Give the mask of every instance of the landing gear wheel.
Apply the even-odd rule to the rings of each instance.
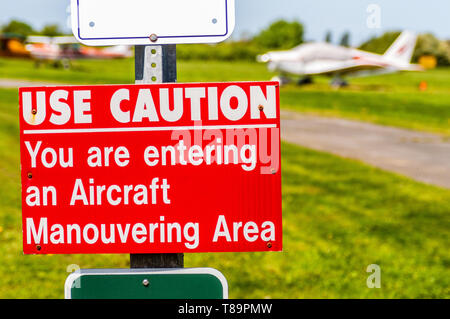
[[[313,82],[313,78],[308,76],[305,76],[307,77],[300,78],[297,83],[299,85],[305,85],[312,84]]]
[[[340,78],[333,78],[330,84],[332,85],[330,86],[337,88],[346,87],[350,84],[348,82]]]
[[[271,81],[275,81],[280,83],[280,86],[290,83],[292,81],[288,78],[283,76],[276,76],[272,78]]]

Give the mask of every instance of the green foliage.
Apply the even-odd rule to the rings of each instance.
[[[427,55],[431,55],[437,58],[438,65],[442,66],[446,66],[450,65],[450,47],[448,41],[441,41],[433,35],[428,33],[429,34],[425,34],[419,35],[417,44],[413,59],[414,61],[418,61],[421,56]]]
[[[59,25],[55,24],[47,24],[49,25],[45,25],[41,31],[40,34],[44,36],[54,37],[55,36],[59,36],[64,34],[60,29]]]
[[[8,24],[4,25],[1,29],[2,32],[5,33],[17,36],[24,38],[28,37],[29,35],[38,34],[51,37],[57,36],[64,35],[64,32],[62,32],[59,25],[55,24],[48,24],[44,26],[40,32],[34,30],[32,26],[22,21],[15,20],[11,20]]]
[[[34,31],[32,27],[28,24],[27,23],[16,20],[11,20],[10,22],[2,27],[2,32],[19,36],[26,38],[28,36],[34,33]]]
[[[254,61],[257,55],[263,51],[250,41],[228,41],[222,43],[210,45],[206,44],[200,44],[178,45],[177,48],[177,58],[184,60],[211,60],[234,61],[242,60],[243,61]]]
[[[341,39],[340,44],[342,46],[346,47],[350,47],[350,31],[349,33],[348,31],[344,33]]]
[[[380,54],[384,54],[387,50],[398,37],[399,36],[401,32],[397,31],[391,31],[385,33],[379,37],[373,37],[361,45],[360,45],[359,49],[366,51],[367,51]]]
[[[271,24],[267,29],[263,30],[257,35],[253,38],[253,42],[258,46],[262,48],[269,49],[289,49],[294,47],[304,42],[304,27],[300,22],[296,21],[290,22],[284,20],[280,20]]]
[[[257,55],[272,49],[289,49],[303,42],[303,26],[298,22],[289,22],[282,20],[272,23],[267,29],[262,31],[252,39],[237,41],[227,41],[222,43],[211,45],[202,44],[192,45],[181,45],[177,46],[177,57],[182,60],[212,60],[235,61],[239,60],[248,61],[254,61]]]

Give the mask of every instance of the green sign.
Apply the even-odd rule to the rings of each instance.
[[[66,280],[65,287],[65,298],[68,299],[228,299],[228,285],[224,276],[217,270],[210,268],[187,268],[185,269],[110,269],[80,270],[70,274]]]

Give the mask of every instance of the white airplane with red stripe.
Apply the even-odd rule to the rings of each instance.
[[[318,75],[328,75],[334,77],[332,84],[342,86],[347,84],[341,77],[347,75],[369,75],[375,73],[389,73],[401,71],[418,71],[423,69],[418,65],[410,63],[413,55],[417,40],[417,36],[413,33],[405,30],[395,41],[383,55],[373,53],[353,48],[338,46],[328,43],[309,43],[300,45],[288,51],[274,51],[258,56],[257,59],[260,62],[268,63],[268,70],[281,73],[281,77],[274,78],[283,84],[289,81],[288,75],[302,76],[300,82],[306,83],[310,81],[311,76]]]

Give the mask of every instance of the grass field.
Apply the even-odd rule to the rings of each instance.
[[[214,267],[223,272],[230,283],[230,298],[450,298],[450,292],[450,216],[450,191],[426,185],[352,161],[290,145],[282,144],[284,252],[278,253],[186,254],[185,259],[186,267]],[[23,256],[22,250],[17,90],[0,89],[0,298],[62,298],[67,267],[72,264],[85,268],[129,268],[128,255],[77,255]],[[404,110],[412,119],[402,121],[402,116],[394,107],[374,110],[375,116],[367,120],[408,127],[414,123],[421,129],[446,133],[449,128],[439,118],[448,119],[449,94],[445,88],[450,78],[446,70],[438,70],[422,75],[430,78],[430,92],[420,93],[415,90],[416,79],[411,83],[401,75],[395,75],[399,80],[386,76],[356,80],[351,88],[336,92],[326,87],[323,78],[315,85],[299,89],[291,86],[282,89],[282,106],[302,111],[361,118],[363,113],[353,102],[365,103],[370,100],[374,108],[382,108],[386,94],[398,98],[399,107],[416,104],[416,100],[423,101],[425,109]],[[103,61],[80,61],[72,71],[45,69],[35,70],[30,62],[0,60],[0,78],[4,77],[76,83],[132,83],[132,61],[114,61],[115,68]],[[246,63],[216,63],[180,62],[179,67],[179,80],[186,81],[261,80],[271,78],[263,66]],[[370,263],[381,266],[381,289],[370,289],[366,287],[367,267]],[[437,103],[432,112],[427,107],[427,98]]]
[[[350,79],[350,87],[338,90],[330,88],[328,84],[329,78],[316,78],[316,84],[300,87],[289,85],[282,88],[281,107],[307,113],[338,117],[343,117],[387,125],[432,132],[450,136],[450,68],[427,71],[384,75],[361,78]],[[55,69],[49,66],[35,67],[33,62],[25,60],[0,59],[0,78],[11,78],[79,84],[133,83],[134,79],[134,60],[97,61],[93,60],[74,61],[72,70]],[[219,62],[179,61],[178,66],[178,81],[184,82],[269,80],[272,76],[263,64],[244,62]],[[425,81],[429,84],[426,92],[419,91],[419,83]]]
[[[301,90],[293,86],[286,87],[282,93],[282,107],[304,112],[329,116],[342,117],[385,125],[402,127],[410,129],[432,132],[450,136],[450,69],[438,69],[433,71],[383,75],[371,77],[350,79],[351,87],[338,90],[330,89],[324,79],[319,79],[317,84],[305,87]],[[422,93],[419,89],[420,81],[426,81],[428,85],[427,91]]]

